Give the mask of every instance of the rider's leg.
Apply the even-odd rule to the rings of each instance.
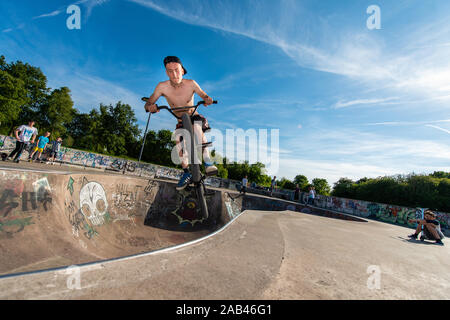
[[[184,144],[182,140],[182,135],[180,134],[181,135],[176,135],[176,146],[180,161],[181,161],[181,165],[183,169],[184,170],[188,170],[189,166],[187,165],[189,164],[188,159],[188,154],[185,152],[183,152],[183,146]]]
[[[205,166],[205,170],[207,174],[214,173],[216,173],[218,169],[213,164],[212,160],[211,160],[209,151],[207,147],[203,147],[205,148],[202,148],[202,153],[203,159]],[[196,141],[202,144],[206,144],[208,142],[203,130],[202,125],[202,123],[198,121],[195,121],[193,127],[195,134],[197,140]]]
[[[185,188],[190,182],[192,177],[191,173],[189,172],[188,157],[187,153],[183,151],[183,146],[182,135],[180,134],[181,135],[176,135],[176,147],[181,161],[181,165],[184,171],[176,187],[177,190],[181,190]]]
[[[207,143],[207,140],[205,135],[202,129],[201,122],[199,123],[195,122],[193,127],[197,140],[199,143],[203,144]],[[211,162],[209,151],[208,148],[203,148],[203,152],[202,153],[204,162],[210,164],[212,164],[212,160]]]

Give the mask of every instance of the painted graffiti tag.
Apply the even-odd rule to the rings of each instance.
[[[9,236],[21,231],[27,226],[33,224],[32,219],[34,218],[29,214],[36,213],[40,213],[39,209],[42,207],[46,213],[49,209],[52,202],[51,189],[47,179],[43,177],[32,184],[35,191],[25,191],[24,177],[9,179],[3,185],[3,190],[0,196],[0,232],[6,233]]]
[[[107,215],[108,203],[106,197],[106,193],[101,184],[94,182],[90,182],[83,186],[80,192],[80,209],[84,216],[89,220],[92,225],[96,226],[101,225],[105,223],[105,219],[109,220],[109,215]]]
[[[71,176],[69,179],[69,181],[67,187],[67,188],[69,191],[72,196],[73,194],[73,190],[74,192],[73,186],[74,180]]]
[[[114,206],[118,208],[130,209],[134,208],[135,204],[137,203],[138,195],[141,186],[137,186],[121,184],[117,184],[116,187],[116,192],[112,195]]]
[[[147,185],[144,189],[144,191],[146,195],[146,197],[150,197],[150,196],[154,195],[154,193],[158,186],[158,183],[156,181],[150,180],[149,180]]]

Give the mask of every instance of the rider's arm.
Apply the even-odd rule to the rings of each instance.
[[[162,89],[162,85],[160,82],[156,87],[153,93],[147,101],[144,107],[146,111],[155,112],[159,112],[155,104],[158,99],[160,98],[163,93]]]
[[[194,89],[194,92],[202,98],[205,102],[205,106],[209,105],[213,103],[213,99],[208,96],[200,87],[196,82],[195,80],[192,80],[193,85]]]

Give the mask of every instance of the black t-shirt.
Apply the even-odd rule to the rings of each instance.
[[[437,220],[431,220],[428,219],[424,220],[428,223],[431,223],[437,226],[441,225],[440,224]]]

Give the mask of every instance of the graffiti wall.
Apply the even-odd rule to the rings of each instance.
[[[22,231],[29,226],[34,224],[37,218],[38,220],[41,214],[45,214],[52,209],[53,199],[52,192],[52,188],[46,175],[33,173],[11,172],[1,171],[0,174],[0,238],[11,238]]]
[[[72,228],[72,236],[85,240],[90,240],[101,234],[104,227],[115,223],[119,221],[126,221],[135,225],[138,223],[143,224],[145,213],[150,207],[154,199],[158,184],[151,180],[145,185],[142,181],[140,185],[137,181],[129,182],[126,178],[109,180],[103,177],[102,182],[97,182],[98,176],[86,176],[77,175],[73,176],[66,176],[67,181],[65,186],[66,194],[64,201],[65,215]]]
[[[365,218],[372,219],[384,222],[391,223],[408,227],[415,228],[416,224],[408,220],[421,218],[424,208],[411,208],[399,206],[357,200],[328,196],[318,195],[314,200],[314,206]],[[448,236],[450,236],[450,213],[436,212],[437,218],[441,225],[442,232]],[[299,202],[305,203],[307,201],[308,193],[301,193]]]
[[[69,148],[65,147],[61,147],[55,158],[57,163],[69,165],[74,165],[116,172],[128,175],[150,178],[159,178],[173,180],[178,180],[182,174],[182,170],[145,163],[140,163],[135,161],[84,151]],[[215,177],[207,177],[206,184],[212,187],[236,190],[240,182],[232,180]],[[16,142],[16,138],[5,136],[0,136],[0,153],[4,159],[15,148]],[[51,148],[51,144],[47,144],[47,148],[42,157],[43,161],[50,157]],[[21,157],[22,160],[28,159],[29,155],[28,150],[32,150],[32,144],[26,148]]]
[[[158,191],[154,200],[147,213],[145,224],[151,226],[167,230],[182,231],[194,231],[199,230],[214,229],[222,224],[221,217],[221,192],[211,192],[206,195],[206,199],[208,207],[209,215],[207,219],[203,217],[196,193],[194,188],[188,187],[180,191],[175,190],[175,185],[163,183]]]
[[[173,180],[178,180],[183,171],[177,169],[143,163],[69,148],[61,147],[60,151],[57,155],[56,160],[62,164],[76,165],[117,172],[128,175],[150,178],[159,178]],[[409,227],[415,226],[407,220],[416,217],[416,209],[370,202],[318,195],[314,202],[314,206],[361,217],[373,219],[380,221],[402,225]],[[215,177],[208,177],[205,182],[209,187],[223,188],[233,190],[240,190],[240,182],[232,180]],[[0,153],[3,157],[15,148],[16,140],[14,137],[0,136]],[[436,212],[444,233],[450,236],[450,213]],[[272,195],[274,197],[294,201],[294,192],[286,190],[276,189]],[[267,190],[248,188],[247,192],[265,195],[270,195]],[[305,203],[307,198],[307,193],[301,193],[299,202]],[[28,151],[32,147],[28,147],[22,155],[22,159],[28,158]]]

